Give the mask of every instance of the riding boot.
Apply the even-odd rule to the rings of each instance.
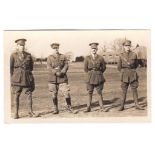
[[[89,94],[89,102],[87,102],[87,109],[83,112],[90,112],[91,110],[92,97],[92,94]]]
[[[100,107],[100,109],[102,112],[106,112],[106,111],[103,104],[103,98],[102,94],[98,94],[99,103]]]
[[[78,111],[77,110],[73,110],[72,106],[71,105],[71,98],[69,97],[70,98],[66,98],[67,107],[68,111],[74,114],[78,113]]]
[[[122,92],[122,94],[121,105],[119,109],[117,110],[119,111],[123,111],[124,109],[125,102],[126,100],[127,91],[128,90]]]
[[[21,95],[15,94],[14,97],[14,119],[18,119],[19,117],[18,113],[19,109],[19,96]]]
[[[133,97],[135,104],[135,108],[139,110],[144,110],[144,108],[139,105],[138,102],[138,94],[137,89],[132,89],[133,93]]]
[[[29,93],[27,96],[28,109],[28,113],[29,117],[39,117],[33,112],[32,105],[32,93]]]
[[[58,106],[58,101],[57,97],[55,98],[53,98],[54,109],[53,114],[58,114],[59,113]]]

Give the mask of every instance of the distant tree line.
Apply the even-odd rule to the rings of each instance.
[[[75,58],[75,62],[83,62],[84,60],[84,56],[79,56]]]
[[[103,46],[100,46],[100,48],[98,52],[98,54],[102,55],[104,58],[106,63],[111,64],[116,64],[118,60],[119,56],[119,54],[123,52],[123,42],[127,39],[125,38],[117,38],[112,41],[108,43],[105,42]],[[137,53],[138,59],[140,66],[145,67],[147,66],[147,48],[143,46],[141,46],[137,44],[135,47],[132,47],[132,50]],[[65,53],[67,60],[71,62],[83,62],[85,57],[81,55],[82,56],[78,56],[74,57],[74,52],[70,51],[69,51]],[[34,62],[41,64],[42,64],[46,63],[47,59],[47,57],[43,58],[37,58],[33,57]]]

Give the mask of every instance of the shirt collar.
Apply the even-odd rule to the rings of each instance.
[[[91,54],[91,56],[93,59],[97,58],[98,55],[97,54],[95,55]]]
[[[59,53],[54,53],[53,56],[56,57],[62,55]]]

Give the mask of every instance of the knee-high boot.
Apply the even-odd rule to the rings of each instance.
[[[124,109],[125,102],[126,100],[127,90],[124,90],[122,93],[121,105],[119,109],[119,111],[123,111]]]
[[[103,110],[105,113],[105,109],[103,103],[103,95],[102,94],[98,94],[99,105],[102,112]]]
[[[144,108],[139,105],[138,102],[138,93],[137,89],[132,89],[134,102],[135,102],[135,108],[139,110],[144,110]]]
[[[93,94],[89,94],[89,102],[87,102],[87,110],[86,108],[85,112],[90,112],[91,110],[92,97]]]
[[[19,117],[18,110],[19,112],[19,97],[20,95],[19,94],[15,94],[14,97],[14,119],[18,119]]]
[[[66,98],[67,107],[69,111],[75,114],[79,111],[73,110],[73,109],[71,105],[71,98],[69,97],[70,98]]]
[[[29,93],[27,96],[28,109],[28,113],[29,117],[37,117],[37,115],[33,112],[32,103],[33,105],[32,100],[32,93]]]
[[[54,97],[53,100],[54,107],[54,111],[53,114],[58,114],[59,113],[58,106],[58,101],[57,97]]]

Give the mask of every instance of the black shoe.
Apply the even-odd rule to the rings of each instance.
[[[78,112],[78,110],[73,110],[72,107],[68,107],[67,110],[72,113],[75,114],[79,113]]]
[[[59,111],[55,109],[53,112],[53,114],[59,114]]]
[[[15,114],[14,117],[14,119],[19,119],[19,115],[17,114]]]
[[[39,115],[38,115],[33,112],[29,112],[28,115],[30,117],[39,117]]]
[[[137,104],[135,106],[136,109],[141,110],[146,110],[144,108]]]
[[[117,110],[119,111],[123,111],[124,110],[124,106],[122,106]]]
[[[107,112],[108,110],[103,107],[101,107],[100,110],[100,112]]]
[[[88,113],[86,112],[91,112],[91,108],[90,107],[86,107],[88,108],[83,112]]]

